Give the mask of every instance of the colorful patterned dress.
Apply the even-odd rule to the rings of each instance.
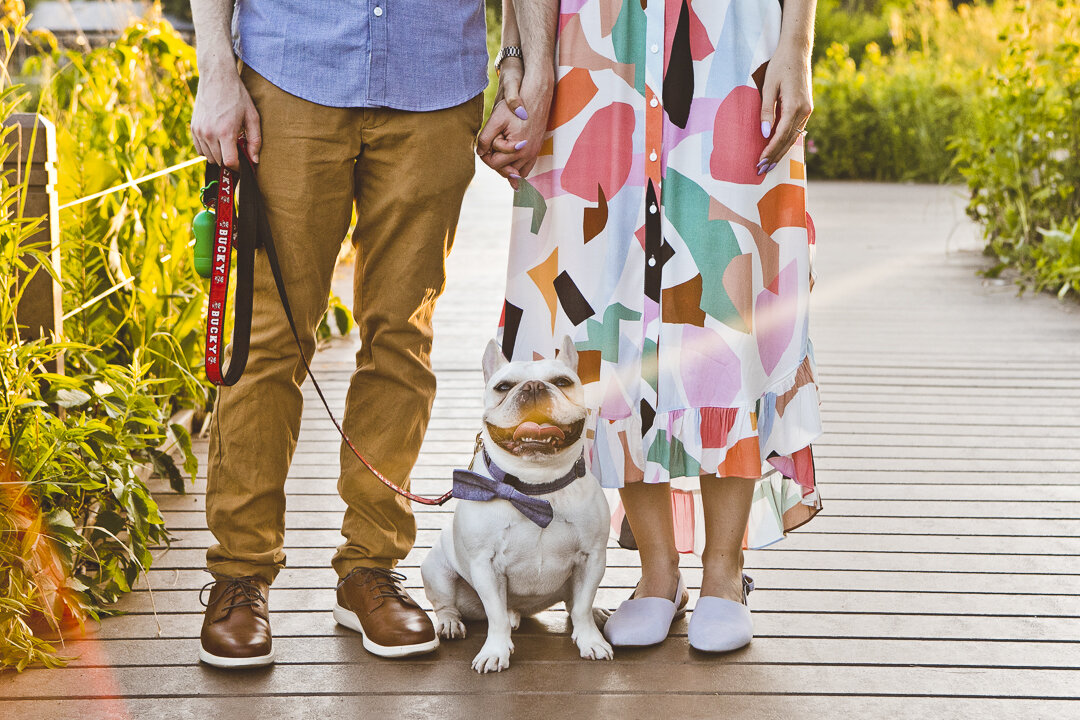
[[[590,410],[587,455],[592,471],[608,489],[634,481],[671,482],[679,550],[701,552],[703,538],[698,476],[758,478],[746,538],[748,548],[769,545],[819,511],[811,443],[821,432],[808,323],[813,233],[805,209],[805,173],[801,140],[773,171],[758,177],[756,165],[766,142],[760,131],[761,83],[780,34],[781,0],[562,0],[559,21],[557,87],[547,135],[535,168],[516,194],[506,298],[500,327],[504,353],[515,360],[551,356],[564,334],[576,341]],[[612,526],[630,544],[620,507]]]

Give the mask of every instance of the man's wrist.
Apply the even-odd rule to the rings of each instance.
[[[506,45],[500,50],[495,59],[494,66],[497,74],[499,73],[503,63],[511,58],[517,58],[520,62],[524,63],[524,57],[522,49],[519,45]]]

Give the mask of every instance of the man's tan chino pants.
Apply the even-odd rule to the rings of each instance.
[[[325,107],[291,96],[246,67],[241,74],[261,117],[262,146],[258,174],[295,319],[308,357],[315,351],[314,332],[326,308],[335,261],[356,204],[354,310],[362,343],[347,395],[344,428],[366,458],[391,480],[406,488],[430,415],[436,381],[430,366],[433,309],[444,286],[444,260],[452,245],[463,194],[474,173],[474,142],[482,120],[482,96],[446,110],[429,112]],[[217,576],[260,576],[271,582],[284,565],[285,481],[300,427],[304,371],[264,255],[257,254],[250,357],[238,384],[220,389],[212,421],[208,475],[207,522],[217,541],[207,552],[208,569]],[[417,530],[409,502],[386,488],[342,445],[339,492],[347,504],[342,530],[345,540],[331,562],[341,577],[356,567],[391,567],[411,550]]]

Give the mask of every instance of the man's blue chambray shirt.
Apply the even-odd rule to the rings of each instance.
[[[244,63],[283,91],[318,104],[337,107],[384,107],[413,111],[427,111],[453,107],[481,93],[487,85],[487,61],[485,11],[484,0],[236,0],[233,21],[234,48]]]

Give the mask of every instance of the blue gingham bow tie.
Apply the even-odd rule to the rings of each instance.
[[[504,499],[511,503],[516,509],[541,528],[546,528],[553,519],[553,512],[549,502],[534,496],[549,493],[565,487],[586,473],[584,458],[580,456],[568,473],[552,482],[539,485],[527,485],[514,476],[506,473],[493,463],[485,450],[484,459],[491,477],[467,470],[455,470],[453,474],[452,496],[459,499],[477,501],[487,501],[495,499]]]

